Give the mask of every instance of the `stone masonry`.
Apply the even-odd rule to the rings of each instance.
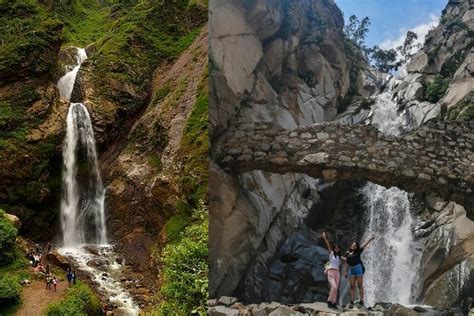
[[[230,128],[214,145],[217,149],[215,153],[216,161],[228,172],[236,174],[254,170],[260,170],[283,174],[289,172],[302,173],[331,182],[339,179],[362,178],[387,187],[396,186],[409,192],[417,192],[436,193],[440,196],[461,204],[466,208],[469,218],[474,219],[474,157],[473,153],[474,139],[474,122],[463,123],[457,122],[428,123],[414,133],[401,137],[382,134],[372,126],[358,125],[348,125],[337,122],[330,122],[301,127],[290,131],[278,128],[269,123],[240,122]]]

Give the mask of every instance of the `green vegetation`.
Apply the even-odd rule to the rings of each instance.
[[[161,61],[177,57],[182,51],[188,47],[199,33],[202,25],[207,17],[204,13],[208,9],[197,4],[188,6],[188,0],[159,1],[143,0],[128,11],[128,13],[117,19],[107,36],[98,41],[98,53],[92,57],[95,66],[94,79],[97,84],[104,87],[102,93],[111,99],[120,101],[125,108],[136,106],[136,101],[130,95],[110,88],[110,79],[134,85],[135,94],[145,95],[152,72]],[[189,20],[190,16],[197,17]]]
[[[15,242],[18,231],[8,219],[4,211],[0,209],[0,254],[1,252],[0,261],[0,265],[5,265],[9,264],[13,262],[15,258]]]
[[[193,110],[187,122],[182,139],[181,149],[181,153],[184,159],[184,168],[179,179],[179,183],[182,193],[191,203],[195,205],[197,201],[204,199],[207,194],[208,156],[208,93],[206,88],[198,97]]]
[[[99,300],[89,287],[87,284],[78,282],[79,283],[67,289],[66,297],[61,301],[52,303],[48,306],[45,314],[49,316],[69,316],[84,315],[89,316],[98,315],[102,315],[102,313]]]
[[[55,55],[54,52],[60,45],[62,37],[62,30],[63,24],[58,20],[50,17],[45,9],[33,0],[0,0],[0,47],[0,81],[5,80],[12,81],[27,75],[44,72],[51,68],[56,60],[50,57]]]
[[[180,189],[181,199],[175,207],[175,214],[169,218],[163,229],[166,245],[154,255],[160,269],[161,288],[157,296],[157,307],[154,312],[159,315],[186,315],[193,311],[203,315],[206,315],[205,306],[208,289],[207,273],[208,233],[207,192],[208,160],[208,101],[207,72],[202,79],[197,98],[192,111],[186,123],[181,141],[179,153],[182,157],[183,165],[180,175],[176,180]]]
[[[19,284],[18,279],[13,276],[9,274],[4,274],[6,275],[0,276],[0,305],[5,304],[10,305],[10,304],[18,302],[20,298],[21,289],[21,285]]]
[[[0,292],[0,315],[12,315],[21,303],[20,299],[21,287],[19,281],[24,278],[28,278],[28,262],[20,252],[16,245],[16,238],[18,231],[6,217],[4,211],[0,209]]]
[[[465,51],[459,51],[454,54],[442,65],[440,74],[444,77],[447,78],[451,78],[462,63],[464,61],[465,55]]]
[[[427,83],[425,87],[425,100],[426,100],[432,103],[436,103],[437,102],[443,97],[447,90],[449,86],[449,80],[448,78],[444,78],[438,74],[432,82]]]
[[[449,109],[447,115],[446,115],[448,120],[461,121],[466,121],[464,122],[470,121],[474,119],[474,102],[472,101],[464,100],[459,103],[455,106]]]
[[[158,296],[159,304],[155,312],[159,315],[186,315],[192,312],[196,312],[202,315],[206,315],[205,304],[208,291],[208,283],[207,278],[208,268],[207,264],[208,248],[207,244],[208,236],[208,220],[207,209],[202,201],[196,210],[194,210],[191,219],[191,224],[183,230],[181,228],[182,222],[178,222],[175,218],[172,225],[168,225],[168,234],[173,225],[173,231],[168,237],[174,238],[166,245],[157,259],[162,268],[162,277],[163,283]]]

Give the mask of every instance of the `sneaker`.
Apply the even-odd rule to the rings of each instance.
[[[358,303],[359,307],[361,307],[365,308],[364,301],[359,301]]]
[[[348,308],[352,309],[353,307],[354,309],[354,303],[355,302],[351,301],[348,306]]]

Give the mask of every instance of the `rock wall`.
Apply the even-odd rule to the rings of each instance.
[[[338,107],[348,94],[351,81],[357,81],[356,95],[367,95],[368,84],[364,84],[363,75],[351,79],[350,72],[354,63],[346,56],[342,29],[344,24],[342,14],[332,0],[309,0],[303,1],[210,1],[210,89],[211,97],[209,105],[211,146],[211,156],[215,153],[219,139],[233,122],[240,119],[252,122],[272,121],[283,130],[334,119],[339,111]],[[277,259],[277,251],[285,240],[303,225],[304,220],[314,206],[320,201],[317,180],[306,175],[296,174],[276,175],[258,171],[246,173],[237,177],[228,175],[218,164],[210,163],[210,297],[234,294],[246,300],[268,300],[267,292],[270,265]]]

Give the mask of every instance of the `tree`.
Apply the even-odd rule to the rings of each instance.
[[[397,49],[403,58],[406,63],[411,56],[412,56],[412,49],[419,46],[415,45],[414,46],[414,42],[418,37],[416,33],[412,31],[408,31],[403,45],[398,47],[397,48]]]
[[[358,50],[367,58],[369,50],[365,45],[365,39],[369,30],[370,22],[369,17],[365,17],[361,22],[355,15],[351,15],[349,19],[349,23],[345,26],[344,31],[346,37],[349,41],[351,45]]]
[[[401,64],[401,62],[397,60],[397,51],[394,49],[385,50],[376,45],[371,50],[370,48],[370,53],[374,67],[378,70],[385,73],[389,73],[390,71],[395,70],[396,71]]]

